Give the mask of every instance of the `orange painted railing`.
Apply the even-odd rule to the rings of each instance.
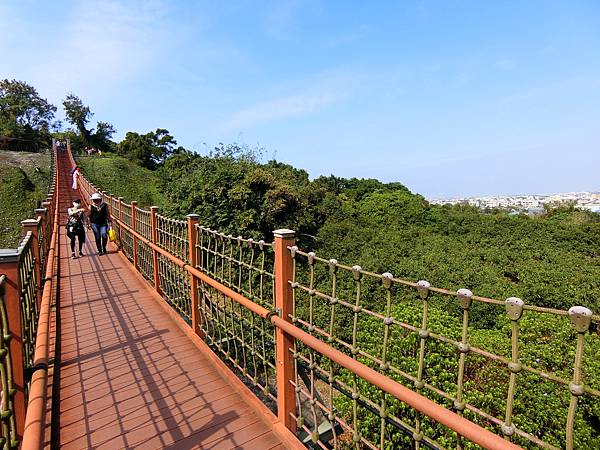
[[[45,431],[47,398],[49,352],[50,342],[50,331],[51,307],[58,290],[58,263],[60,256],[60,244],[59,203],[58,188],[60,180],[60,175],[57,169],[58,163],[55,151],[55,159],[56,163],[54,181],[53,211],[54,213],[51,238],[46,263],[44,278],[39,280],[42,293],[41,303],[39,311],[35,351],[33,359],[33,371],[30,383],[26,417],[24,429],[22,449],[33,450],[42,448]]]
[[[262,399],[276,411],[279,422],[292,432],[306,432],[306,441],[326,449],[327,444],[319,433],[307,427],[302,419],[303,407],[317,404],[325,408],[315,387],[317,383],[314,367],[310,371],[311,383],[310,403],[302,404],[300,394],[304,394],[300,379],[300,348],[308,349],[311,353],[345,370],[411,408],[419,414],[452,430],[458,435],[460,446],[462,438],[488,449],[518,449],[517,445],[433,401],[316,337],[293,323],[295,278],[294,232],[287,230],[274,231],[275,243],[271,244],[221,235],[199,225],[197,216],[189,215],[187,221],[178,221],[160,216],[156,207],[145,210],[99,190],[85,178],[80,177],[82,197],[89,198],[93,192],[101,192],[104,200],[110,205],[120,248],[133,265],[165,300],[189,325],[193,332],[211,344],[212,348],[258,391]],[[348,424],[335,414],[333,404],[328,404],[330,415],[327,433],[333,434],[337,448],[343,432],[355,433],[349,439],[355,447],[381,448],[359,434],[356,424]],[[425,446],[438,448],[433,439],[420,435],[413,430],[411,437],[415,447]],[[264,263],[271,256],[274,269],[270,274]],[[251,274],[247,286],[241,281],[244,270]],[[243,248],[250,249],[251,255],[247,260]],[[272,301],[264,292],[272,290]],[[272,331],[265,331],[265,323],[272,327]],[[274,382],[268,378],[273,372],[275,376]],[[318,425],[314,413],[314,430]],[[263,281],[272,278],[273,284]],[[214,237],[215,243],[206,244]],[[387,418],[382,414],[382,424]],[[256,262],[262,257],[262,265]]]
[[[0,265],[2,309],[3,349],[2,356],[2,437],[0,441],[2,448],[41,448],[45,425],[50,315],[50,309],[56,293],[58,280],[56,270],[59,249],[58,192],[59,175],[56,169],[57,157],[56,147],[52,148],[52,176],[47,197],[42,203],[42,208],[36,209],[36,218],[22,221],[23,239],[16,250],[0,250]]]

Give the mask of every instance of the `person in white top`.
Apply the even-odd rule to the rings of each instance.
[[[77,190],[78,186],[78,179],[80,175],[80,171],[79,167],[75,167],[75,168],[72,174],[72,188],[73,190]]]

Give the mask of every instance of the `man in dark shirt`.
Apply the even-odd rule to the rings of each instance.
[[[91,197],[91,203],[89,209],[90,224],[95,236],[96,245],[98,250],[98,255],[102,255],[106,254],[106,247],[108,240],[108,235],[107,235],[109,223],[113,223],[109,211],[108,205],[102,200],[102,196],[98,193],[94,193]]]

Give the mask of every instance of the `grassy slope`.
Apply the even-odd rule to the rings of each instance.
[[[153,205],[161,207],[166,204],[166,198],[160,188],[160,178],[156,173],[135,164],[124,158],[113,155],[104,156],[78,157],[77,161],[85,177],[87,178],[99,188],[123,197],[126,202],[137,200],[140,207],[147,207]]]
[[[21,235],[21,227],[20,222],[25,219],[34,217],[34,210],[46,196],[50,178],[50,158],[49,154],[0,151],[0,248],[13,248],[17,246]]]

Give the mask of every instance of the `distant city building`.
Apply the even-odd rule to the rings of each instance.
[[[466,204],[483,209],[490,209],[495,208],[504,209],[514,214],[525,213],[532,215],[538,215],[543,213],[545,205],[573,204],[577,208],[600,213],[600,192],[572,192],[570,193],[561,193],[538,195],[493,196],[487,197],[452,198],[430,199],[429,203],[438,205],[449,204]]]

